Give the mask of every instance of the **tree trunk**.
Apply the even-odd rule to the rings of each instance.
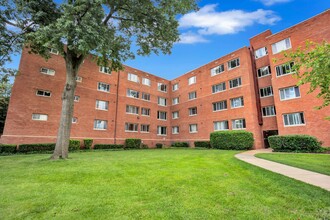
[[[52,160],[56,160],[60,158],[64,159],[68,158],[68,152],[70,136],[72,120],[74,107],[74,98],[76,86],[76,78],[77,74],[80,64],[77,57],[73,56],[71,52],[67,50],[67,56],[65,57],[66,65],[66,81],[63,92],[62,97],[62,106],[60,122],[58,131],[56,144],[55,149],[51,158]]]

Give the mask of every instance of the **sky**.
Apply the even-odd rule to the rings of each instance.
[[[249,39],[254,36],[264,31],[270,29],[274,34],[325,11],[330,8],[330,0],[235,0],[199,0],[198,3],[200,10],[196,12],[192,12],[182,16],[178,16],[180,36],[180,42],[175,43],[172,49],[172,53],[168,55],[161,54],[157,55],[153,54],[145,57],[138,56],[133,60],[127,60],[124,64],[141,70],[170,80],[188,72],[212,61],[245,46],[249,46]],[[20,55],[13,57],[13,62],[6,66],[18,69]]]

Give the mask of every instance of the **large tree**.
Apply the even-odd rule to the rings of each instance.
[[[136,52],[139,56],[162,52],[166,54],[170,53],[173,43],[179,40],[178,23],[176,16],[196,9],[196,4],[194,0],[68,0],[61,4],[48,0],[1,0],[0,30],[4,37],[1,41],[1,57],[8,57],[11,53],[19,50],[22,45],[28,46],[31,52],[38,54],[49,59],[49,48],[57,49],[64,59],[66,66],[66,80],[62,97],[62,109],[55,150],[51,159],[68,158],[68,149],[71,126],[71,120],[73,115],[74,97],[76,85],[75,78],[84,59],[90,54],[95,54],[99,65],[106,65],[112,70],[118,70],[122,68],[122,62],[129,58],[134,58],[134,52],[131,48],[132,43],[137,48]]]

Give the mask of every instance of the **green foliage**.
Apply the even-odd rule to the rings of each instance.
[[[188,148],[189,148],[189,144],[186,142],[174,142],[176,143],[172,143],[171,147]]]
[[[220,131],[214,132],[210,134],[210,143],[212,148],[220,149],[235,150],[245,150],[250,149],[252,148],[254,143],[253,135],[251,132],[236,130],[232,130],[234,131]]]
[[[84,139],[83,142],[84,140],[84,145],[85,149],[91,149],[93,144],[93,139]]]
[[[163,146],[163,144],[161,143],[156,143],[156,147],[157,149],[161,149]]]
[[[149,149],[149,146],[146,144],[142,144],[141,147],[141,149]]]
[[[289,60],[294,62],[293,70],[295,71],[295,75],[299,80],[298,85],[309,84],[310,88],[308,93],[314,92],[316,89],[318,92],[317,97],[323,99],[323,105],[316,107],[319,109],[330,105],[330,44],[324,40],[322,43],[317,43],[310,41],[306,41],[306,44],[304,48],[300,47],[297,50],[290,53],[284,53],[285,58],[286,57],[291,59]]]
[[[202,148],[211,148],[210,141],[195,141],[194,143],[195,147]]]
[[[20,144],[18,147],[18,152],[21,153],[47,153],[53,151],[55,147],[55,143],[38,143],[36,144]]]
[[[125,142],[125,149],[139,149],[141,147],[141,143],[142,143],[141,139],[129,138],[130,139],[126,139]]]
[[[69,145],[69,151],[75,151],[80,149],[80,140],[71,140],[70,138]]]
[[[101,149],[123,149],[124,147],[124,145],[116,144],[95,144],[93,148],[94,150]]]
[[[314,137],[309,135],[286,135],[278,136],[280,135],[277,135],[273,136],[267,137],[271,148],[276,152],[318,152],[322,150],[320,142]]]
[[[16,147],[18,146],[11,144],[0,144],[0,154],[12,154],[16,153]]]

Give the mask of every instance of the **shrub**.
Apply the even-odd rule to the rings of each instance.
[[[92,148],[93,140],[94,139],[84,139],[83,142],[84,140],[84,145],[85,149],[91,149]]]
[[[272,136],[268,137],[268,139],[270,146],[274,151],[287,152],[318,152],[322,151],[321,145],[319,141],[314,137],[309,135],[284,135],[280,136],[278,135],[274,135],[276,136]]]
[[[125,142],[125,148],[130,149],[139,149],[141,145],[141,141],[142,143],[141,139],[128,138],[130,139],[126,139]]]
[[[173,142],[171,146],[174,147],[183,147],[188,148],[189,146],[190,145],[186,142],[175,142],[174,144]]]
[[[93,149],[97,150],[98,149],[123,149],[124,147],[123,145],[115,144],[95,144]]]
[[[18,146],[18,152],[21,153],[28,153],[39,152],[37,153],[44,152],[50,152],[54,150],[56,144],[54,143],[39,143],[37,144],[22,144]]]
[[[210,141],[195,141],[194,143],[195,147],[204,148],[211,148]]]
[[[149,146],[146,144],[142,144],[141,147],[143,149],[149,149]]]
[[[210,143],[212,148],[222,149],[233,150],[244,150],[251,149],[253,146],[254,141],[252,132],[242,131],[218,131],[210,134]]]
[[[16,147],[18,146],[11,144],[0,144],[0,153],[3,154],[12,154],[16,153]]]
[[[156,143],[156,147],[157,149],[161,149],[163,146],[163,144],[161,143]]]
[[[80,140],[71,140],[70,138],[69,145],[69,151],[73,151],[81,149],[80,148]]]

